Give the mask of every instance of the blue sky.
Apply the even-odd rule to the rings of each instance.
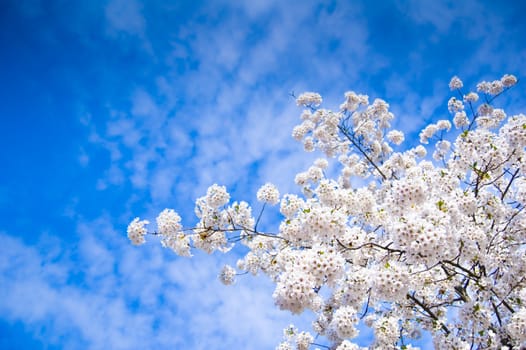
[[[308,327],[308,317],[292,318],[288,313],[274,310],[271,284],[264,278],[242,277],[234,287],[223,287],[215,278],[222,264],[235,262],[236,256],[198,254],[191,260],[179,258],[154,241],[138,249],[127,242],[126,225],[135,216],[154,219],[158,212],[168,206],[183,214],[186,226],[194,224],[193,201],[215,182],[228,186],[233,198],[253,201],[258,187],[268,181],[276,183],[282,192],[294,191],[294,174],[307,168],[315,155],[305,154],[289,135],[300,113],[289,93],[315,90],[324,96],[326,107],[337,108],[345,91],[352,90],[387,100],[398,119],[395,125],[413,138],[427,122],[447,116],[448,82],[453,75],[459,75],[467,86],[511,72],[523,81],[526,73],[526,38],[525,6],[518,1],[219,1],[175,1],[99,0],[87,1],[3,0],[0,5],[0,159],[0,324],[0,348],[5,349],[175,349],[271,349],[280,340],[282,328],[292,322]],[[521,83],[500,101],[512,112],[525,111],[524,89]]]

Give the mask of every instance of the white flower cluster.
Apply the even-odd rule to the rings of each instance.
[[[376,347],[381,349],[388,348],[392,347],[392,344],[395,344],[400,336],[400,329],[399,322],[398,318],[386,316],[379,319],[374,323],[373,327],[375,335],[375,343]]]
[[[449,121],[445,120],[440,120],[435,124],[431,124],[425,127],[420,134],[420,142],[424,144],[427,144],[432,137],[439,131],[446,130],[444,131],[448,131],[451,127],[451,123]],[[460,113],[462,112],[457,112]]]
[[[452,97],[448,102],[448,110],[451,112],[456,112],[463,111],[464,109],[464,105],[462,101],[457,99],[454,97]]]
[[[209,206],[213,208],[217,208],[224,205],[228,203],[230,199],[230,196],[226,190],[225,186],[220,186],[215,184],[208,188],[206,198],[206,202]]]
[[[313,342],[314,342],[314,337],[308,332],[302,332],[297,335],[295,340],[296,342],[296,349],[299,350],[308,350]]]
[[[344,93],[345,99],[345,101],[340,107],[341,110],[349,112],[353,112],[357,110],[360,106],[366,106],[369,104],[369,100],[367,95],[356,94],[355,92],[351,91]]]
[[[290,218],[294,216],[298,211],[299,210],[304,207],[305,203],[303,200],[296,195],[292,194],[287,194],[282,198],[280,206],[280,211],[285,217]]]
[[[403,132],[396,130],[392,130],[388,132],[387,137],[389,140],[391,142],[397,145],[399,145],[403,142],[405,138]]]
[[[127,233],[128,237],[134,245],[140,245],[146,242],[144,236],[147,234],[147,230],[144,226],[149,224],[149,221],[145,220],[140,221],[140,219],[139,218],[135,218],[129,225],[127,229]]]
[[[235,280],[236,272],[234,268],[228,265],[225,265],[221,271],[219,277],[220,281],[225,285],[229,285],[233,284]]]
[[[298,332],[297,328],[293,325],[291,325],[284,329],[283,334],[285,341],[279,344],[276,350],[286,349],[305,350],[309,350],[314,341],[314,337],[308,332]]]
[[[333,318],[331,322],[331,328],[335,331],[339,338],[343,339],[348,338],[355,338],[359,332],[356,326],[358,323],[359,319],[358,319],[356,310],[350,306],[344,306],[337,309],[334,313]]]
[[[490,82],[484,81],[477,85],[477,91],[485,93],[491,95],[497,95],[503,92],[504,89],[511,87],[517,83],[517,78],[512,75],[506,74],[499,80],[495,80]]]
[[[311,249],[298,252],[296,258],[297,260],[291,271],[298,270],[306,274],[311,280],[312,278],[314,284],[320,286],[326,283],[329,285],[333,285],[343,274],[345,261],[342,256],[331,247],[325,247],[321,245],[314,245]]]
[[[400,267],[393,263],[393,265],[381,266],[374,275],[372,285],[374,286],[374,290],[377,296],[381,300],[404,300],[409,289],[409,274],[404,268]]]
[[[302,93],[297,99],[296,102],[298,106],[319,106],[322,102],[322,98],[318,93],[308,92],[304,92],[306,93]]]
[[[359,350],[364,349],[366,348],[362,348],[355,344],[347,340],[345,340],[341,343],[340,343],[336,349],[337,350]]]
[[[171,249],[177,254],[181,256],[191,256],[190,247],[190,237],[182,232],[181,217],[172,209],[165,209],[158,215],[157,219],[158,233],[163,236],[161,243],[163,246]]]
[[[479,98],[478,94],[474,92],[469,92],[468,94],[463,96],[464,101],[469,103],[472,102],[477,102]]]
[[[508,331],[512,337],[516,341],[514,341],[517,345],[526,342],[526,307],[522,307],[522,308],[513,314],[508,325]]]
[[[501,137],[503,137],[512,148],[519,150],[523,149],[526,145],[526,116],[523,114],[511,117],[505,125],[501,128],[500,133]]]
[[[453,122],[456,128],[459,128],[470,125],[469,124],[469,119],[465,111],[460,111],[454,114]]]
[[[272,205],[279,203],[279,192],[278,190],[273,184],[267,183],[260,188],[257,193],[257,199],[262,202]]]
[[[404,211],[408,208],[417,206],[423,203],[427,196],[427,187],[424,181],[418,178],[414,179],[410,178],[405,179],[396,181],[393,184],[393,188],[391,196],[393,205],[390,210],[400,211]]]
[[[156,219],[158,228],[160,234],[167,236],[175,235],[180,232],[182,228],[181,221],[181,217],[172,209],[165,209],[160,213]]]
[[[316,92],[299,95],[296,103],[307,108],[302,112],[300,124],[293,129],[293,136],[308,152],[318,150],[324,155],[295,177],[298,193],[281,195],[273,184],[264,184],[255,195],[260,202],[278,206],[283,218],[276,233],[259,229],[248,202],[231,202],[225,186],[211,185],[205,196],[196,200],[195,211],[199,221],[188,233],[182,228],[180,215],[166,208],[157,218],[158,234],[162,235],[161,243],[183,256],[190,256],[192,249],[227,252],[238,242],[244,245],[236,267],[224,266],[218,277],[225,284],[232,284],[240,274],[267,275],[275,284],[273,296],[277,308],[298,314],[308,310],[314,314],[313,334],[287,327],[284,340],[276,349],[308,350],[321,340],[328,343],[327,348],[339,350],[362,349],[353,342],[362,326],[374,330],[374,340],[368,345],[374,349],[417,349],[409,343],[425,333],[430,334],[436,349],[517,349],[526,346],[526,190],[526,118],[525,114],[509,115],[495,104],[496,97],[517,83],[517,78],[507,74],[500,79],[478,84],[477,92],[463,91],[463,82],[456,76],[448,84],[457,96],[447,101],[452,120],[439,120],[424,127],[420,134],[420,144],[399,153],[390,147],[404,142],[404,133],[390,129],[394,117],[385,101],[347,91],[338,111],[317,108],[323,100]],[[143,244],[148,222],[135,218],[128,227],[128,236],[133,244]],[[461,130],[451,133],[452,125]]]
[[[294,271],[287,273],[283,273],[280,277],[273,295],[275,303],[281,310],[289,310],[294,314],[298,314],[302,312],[306,309],[316,309],[320,304],[320,296],[315,291],[316,286],[314,282],[307,274]]]
[[[450,81],[449,86],[451,90],[454,90],[459,89],[463,87],[463,84],[461,80],[456,76],[454,76]]]
[[[441,140],[436,143],[435,147],[435,151],[433,154],[433,159],[438,160],[436,161],[444,160],[451,147],[451,143],[449,141],[445,140]]]

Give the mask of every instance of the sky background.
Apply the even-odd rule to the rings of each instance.
[[[526,70],[526,5],[520,1],[199,1],[95,0],[91,1],[0,0],[0,297],[0,349],[271,349],[281,340],[282,328],[292,322],[308,328],[310,316],[295,318],[274,308],[271,283],[264,278],[242,277],[234,287],[224,287],[215,278],[223,263],[235,263],[238,255],[198,254],[192,259],[179,258],[153,240],[138,249],[126,239],[126,226],[136,215],[152,220],[167,206],[181,213],[187,226],[194,224],[193,203],[213,182],[228,186],[233,199],[254,202],[256,190],[267,181],[277,184],[282,192],[296,191],[293,181],[295,174],[306,169],[316,154],[306,154],[290,135],[301,114],[290,92],[316,91],[324,96],[324,106],[337,109],[345,91],[352,90],[388,100],[397,118],[394,126],[405,131],[410,142],[428,122],[447,117],[448,81],[458,74],[470,88],[480,81],[498,79],[507,72],[524,81]],[[526,110],[522,82],[499,101],[512,113]],[[279,224],[268,219],[266,225],[276,228]]]

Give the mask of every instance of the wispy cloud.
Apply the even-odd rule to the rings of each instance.
[[[248,6],[229,4],[221,8],[222,12],[231,11],[231,16],[213,15],[207,23],[190,21],[179,33],[185,44],[175,43],[173,51],[166,54],[168,58],[196,61],[196,69],[175,67],[166,71],[164,77],[157,78],[157,90],[146,93],[142,87],[131,98],[132,110],[113,113],[118,118],[112,119],[98,135],[103,139],[117,139],[122,153],[132,153],[117,164],[131,174],[127,175],[135,188],[143,188],[147,183],[155,199],[168,199],[176,193],[184,193],[189,188],[193,188],[190,198],[194,198],[214,182],[239,185],[245,179],[258,176],[254,170],[270,175],[271,159],[278,159],[271,154],[287,155],[279,177],[270,178],[290,189],[295,173],[302,170],[287,164],[302,164],[305,168],[313,157],[297,151],[302,148],[291,139],[290,131],[298,121],[299,110],[294,107],[294,100],[287,94],[294,90],[316,87],[332,92],[334,84],[342,74],[355,79],[360,68],[365,65],[367,29],[359,19],[361,8],[353,7],[340,10],[321,7],[319,13],[313,5],[293,7],[280,3],[272,3],[257,11]],[[177,181],[175,185],[160,175],[172,174],[169,178]],[[208,13],[220,13],[216,7],[207,9]],[[345,55],[349,56],[349,61],[338,58]],[[326,75],[323,80],[311,78]],[[183,97],[185,101],[184,106],[178,103]]]
[[[129,246],[120,232],[115,231],[108,218],[102,218],[94,222],[80,223],[78,230],[80,240],[76,250],[63,250],[63,242],[56,240],[46,243],[49,252],[42,250],[43,246],[31,246],[4,233],[0,236],[5,248],[0,261],[0,281],[2,285],[0,308],[3,317],[12,322],[20,321],[32,326],[34,336],[46,344],[70,347],[126,349],[139,347],[144,349],[190,346],[194,349],[242,347],[256,349],[266,349],[273,346],[281,334],[281,330],[292,321],[305,322],[276,310],[271,297],[272,287],[269,281],[244,276],[236,287],[224,287],[217,279],[221,258],[217,256],[202,257],[198,260],[182,259],[151,245],[141,250]]]
[[[105,9],[105,13],[108,26],[108,30],[112,33],[124,32],[130,34],[142,36],[145,31],[145,23],[144,18],[141,12],[142,10],[142,5],[136,1],[110,0]]]

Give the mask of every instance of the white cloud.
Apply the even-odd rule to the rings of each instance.
[[[298,121],[299,111],[288,94],[293,89],[308,89],[313,76],[326,75],[324,86],[331,85],[331,92],[339,86],[338,79],[345,68],[349,77],[354,77],[361,66],[372,61],[363,59],[367,51],[367,31],[359,17],[361,9],[354,7],[316,12],[314,2],[297,7],[277,2],[272,5],[272,17],[264,7],[257,11],[238,4],[223,4],[220,12],[232,14],[217,20],[218,8],[211,4],[202,11],[212,14],[208,23],[189,20],[183,28],[178,28],[177,35],[184,45],[174,40],[174,49],[167,57],[195,60],[199,64],[195,70],[178,71],[178,66],[161,77],[153,77],[157,83],[157,91],[138,88],[131,98],[132,110],[115,113],[101,136],[118,142],[122,154],[131,150],[131,159],[116,164],[131,173],[128,177],[137,189],[148,187],[153,198],[157,201],[168,200],[173,193],[180,193],[192,187],[189,198],[194,198],[203,193],[210,184],[217,182],[231,186],[252,177],[270,174],[271,167],[281,167],[280,177],[291,183],[298,169],[286,164],[307,164],[312,157],[303,153],[300,145],[293,141],[290,135],[292,128]],[[306,64],[307,71],[293,82],[289,76]],[[333,53],[326,44],[332,39],[340,42],[340,47]],[[338,57],[348,55],[353,62],[350,70]],[[255,164],[262,169],[260,174],[253,174]],[[298,62],[286,62],[283,57],[294,60],[298,57]],[[292,71],[288,73],[286,64],[291,64]],[[279,159],[281,154],[287,154],[287,159]],[[304,33],[317,33],[310,37]],[[287,81],[289,85],[282,85],[281,81]],[[250,16],[242,16],[249,10]]]
[[[108,38],[114,40],[115,44],[125,51],[137,50],[148,55],[151,59],[155,59],[155,52],[149,37],[147,28],[148,24],[144,15],[144,8],[143,1],[135,0],[109,0],[104,10],[104,15],[106,20],[105,25],[105,33]]]
[[[106,7],[105,12],[109,31],[114,35],[119,32],[124,32],[129,34],[142,36],[144,35],[145,25],[145,21],[141,12],[142,6],[140,3],[134,0],[111,0]]]
[[[272,298],[272,285],[264,278],[242,276],[237,285],[228,287],[221,285],[216,278],[224,256],[199,254],[195,259],[179,258],[155,244],[148,244],[140,248],[131,246],[124,238],[125,232],[116,232],[108,218],[101,218],[93,222],[80,223],[77,234],[80,238],[77,251],[66,251],[67,242],[47,237],[35,247],[4,233],[0,234],[4,249],[0,259],[0,311],[5,319],[12,322],[22,321],[26,326],[28,331],[45,344],[58,344],[70,348],[111,349],[148,348],[190,348],[194,349],[223,348],[240,348],[263,349],[272,348],[279,341],[282,329],[294,320],[306,327],[305,321],[275,309]]]

